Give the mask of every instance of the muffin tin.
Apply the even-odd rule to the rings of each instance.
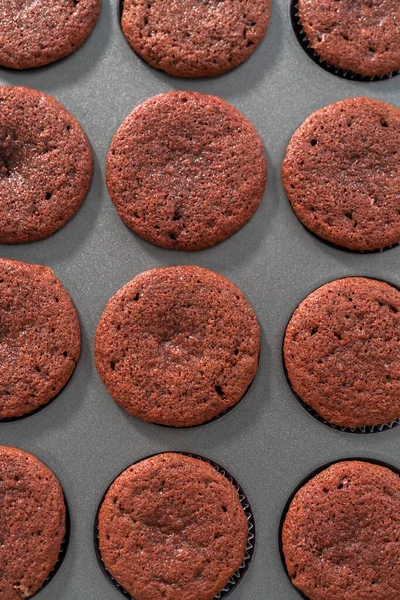
[[[30,244],[1,246],[1,256],[50,266],[72,296],[81,319],[83,338],[82,356],[68,385],[49,406],[25,419],[0,424],[0,444],[18,446],[36,455],[54,471],[64,488],[70,508],[71,530],[69,547],[61,567],[50,583],[37,595],[38,600],[72,600],[81,599],[118,600],[120,594],[108,584],[98,565],[92,535],[99,499],[108,485],[126,466],[150,454],[166,451],[184,451],[203,456],[223,465],[242,484],[253,510],[258,537],[248,574],[229,598],[240,600],[295,600],[300,598],[285,574],[279,552],[279,523],[287,499],[302,479],[324,463],[355,456],[382,461],[400,467],[400,427],[368,435],[356,435],[335,430],[312,418],[294,398],[285,378],[281,352],[285,327],[294,309],[309,293],[327,281],[352,274],[382,279],[400,286],[400,247],[371,254],[358,254],[334,248],[309,233],[295,217],[284,192],[279,172],[286,146],[295,129],[315,110],[346,97],[363,95],[400,105],[400,76],[376,82],[360,82],[337,77],[314,63],[299,46],[291,24],[289,0],[274,0],[271,23],[265,40],[246,63],[222,77],[192,81],[174,78],[153,69],[135,55],[121,34],[118,18],[119,0],[104,0],[100,20],[86,43],[73,55],[45,68],[20,72],[0,69],[0,82],[4,85],[25,85],[54,95],[81,123],[91,142],[95,157],[95,173],[91,191],[75,217],[62,230],[46,240]],[[231,279],[245,294],[259,318],[262,331],[260,368],[255,380],[242,402],[222,418],[197,428],[176,430],[138,421],[119,408],[109,396],[96,371],[93,360],[93,335],[106,302],[121,286],[142,271],[159,266],[193,264],[212,269]],[[134,235],[120,220],[108,196],[104,179],[105,158],[113,135],[133,107],[153,95],[174,89],[199,91],[216,95],[233,104],[253,123],[264,141],[268,160],[268,187],[257,213],[238,233],[216,247],[191,253],[158,249]]]

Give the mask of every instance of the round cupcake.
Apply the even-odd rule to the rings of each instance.
[[[56,396],[66,384],[71,376],[80,354],[81,342],[79,320],[69,294],[49,268],[0,258],[0,419],[18,417],[27,414],[44,405]]]
[[[232,106],[216,97],[192,92],[169,92],[149,99],[136,108],[125,120],[114,137],[108,154],[106,178],[109,192],[119,214],[126,225],[147,241],[165,248],[195,250],[211,246],[229,237],[244,225],[257,209],[266,185],[266,161],[262,141],[251,123]]]
[[[0,535],[1,539],[0,554],[1,567],[0,574],[0,587],[2,600],[18,600],[31,597],[41,588],[53,570],[58,560],[66,532],[66,507],[62,489],[55,475],[35,457],[17,448],[0,446],[0,488],[1,492]]]
[[[215,76],[231,70],[247,60],[260,43],[267,31],[271,12],[271,0],[243,0],[239,2],[232,0],[221,2],[214,0],[207,2],[200,0],[174,0],[167,3],[160,0],[139,3],[134,0],[123,0],[123,8],[121,24],[124,35],[134,51],[152,66],[175,76],[191,78]]]
[[[95,360],[97,369],[109,392],[116,402],[131,414],[146,421],[177,427],[195,426],[211,420],[239,402],[254,378],[258,365],[260,334],[256,316],[242,292],[229,280],[207,269],[189,266],[157,268],[140,274],[120,289],[109,301],[100,320],[95,337]]]
[[[46,65],[73,53],[85,40],[93,29],[100,12],[101,0],[34,0],[3,0],[0,4],[0,65],[6,67],[14,69],[26,69]]]
[[[384,282],[358,277],[351,277],[333,281],[319,288],[308,296],[296,309],[287,326],[283,349],[287,374],[294,391],[300,398],[326,421],[337,426],[352,428],[389,424],[400,417],[400,291]]]
[[[359,97],[342,100],[315,112],[297,129],[288,146],[282,168],[283,183],[292,207],[300,221],[313,233],[333,244],[356,251],[370,251],[388,247],[400,241],[400,155],[398,151],[400,140],[400,109],[380,101]]]
[[[99,510],[98,521],[99,547],[103,563],[111,576],[136,600],[161,600],[167,598],[178,600],[193,598],[197,600],[211,600],[222,591],[245,561],[249,532],[248,522],[236,488],[228,479],[207,462],[177,453],[164,453],[143,460],[131,466],[118,476],[108,490]]]
[[[349,0],[297,0],[299,20],[310,45],[322,61],[326,61],[328,65],[366,77],[384,76],[400,70],[400,3],[396,0],[364,0],[360,2]]]
[[[45,238],[60,229],[77,212],[89,189],[92,177],[93,167],[92,153],[86,135],[77,121],[67,110],[52,97],[41,92],[23,87],[0,87],[0,243],[12,243],[29,242]]]
[[[294,586],[310,600],[399,600],[399,576],[397,566],[400,561],[400,478],[392,470],[372,463],[352,460],[335,463],[312,478],[296,493],[288,509],[282,530],[282,548],[288,574]]]

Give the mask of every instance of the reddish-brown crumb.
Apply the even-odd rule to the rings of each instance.
[[[299,16],[303,28],[311,46],[320,57],[330,65],[368,77],[387,75],[400,69],[400,4],[398,0],[339,0],[298,0]]]
[[[81,344],[79,320],[69,294],[49,268],[0,258],[0,418],[18,417],[28,413],[47,403],[59,393],[71,376],[79,357]]]
[[[0,596],[2,600],[19,600],[30,597],[41,588],[57,562],[66,531],[66,508],[62,489],[55,475],[35,457],[17,448],[0,446]]]
[[[284,357],[289,379],[295,392],[323,418],[333,424],[352,428],[389,423],[400,417],[400,291],[384,282],[358,277],[351,277],[333,281],[319,288],[308,296],[295,311],[287,327],[284,343]]]
[[[361,251],[371,251],[396,244],[400,239],[400,109],[380,101],[359,97],[344,100],[328,106],[314,113],[297,129],[288,146],[282,169],[283,180],[288,197],[297,216],[307,228],[325,240],[346,248]]]
[[[15,243],[35,241],[47,237],[59,229],[77,212],[89,189],[92,177],[93,163],[91,150],[86,136],[76,119],[60,104],[52,97],[41,92],[23,87],[4,87],[0,88],[0,243]]]
[[[206,422],[237,403],[243,396],[257,372],[260,338],[259,326],[253,310],[240,290],[227,279],[209,270],[197,267],[183,266],[156,269],[142,273],[120,289],[109,301],[99,323],[95,338],[95,360],[98,371],[113,399],[133,415],[147,421],[172,426],[192,426]]]
[[[154,244],[167,248],[194,250],[211,246],[229,237],[245,224],[257,209],[263,194],[266,182],[266,161],[262,141],[252,124],[232,106],[216,97],[192,92],[169,92],[152,98],[138,106],[125,120],[114,137],[108,154],[106,179],[110,195],[124,223],[142,237]]]
[[[14,69],[25,69],[46,65],[73,53],[86,39],[94,27],[100,12],[101,0],[34,0],[0,0],[0,65]]]
[[[175,76],[191,78],[215,76],[231,70],[249,58],[266,34],[271,14],[271,0],[192,0],[170,0],[166,3],[162,0],[124,0],[124,5],[121,24],[124,35],[133,49],[152,66]]]
[[[248,536],[248,524],[235,487],[209,464],[204,461],[173,453],[164,453],[142,461],[128,468],[113,483],[107,493],[99,513],[99,542],[102,558],[107,569],[122,587],[137,600],[212,600],[225,586],[232,576],[243,563]]]
[[[294,585],[311,600],[398,600],[400,596],[400,587],[398,567],[400,559],[400,478],[390,469],[366,462],[356,461],[346,461],[336,463],[315,476],[297,492],[288,510],[282,532],[282,543],[288,573]]]

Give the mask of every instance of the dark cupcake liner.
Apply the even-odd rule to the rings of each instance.
[[[57,561],[54,566],[53,569],[45,580],[42,585],[33,595],[28,597],[27,600],[34,598],[51,582],[56,575],[60,568],[65,558],[69,544],[70,536],[70,515],[69,506],[63,490],[64,501],[66,512],[66,532],[63,540],[61,544],[60,549],[59,555]]]
[[[380,76],[363,76],[352,71],[339,68],[331,65],[321,58],[314,50],[311,46],[302,26],[299,16],[298,4],[298,0],[290,0],[290,18],[295,35],[301,47],[311,59],[314,62],[328,72],[339,77],[349,80],[361,82],[369,82],[380,81],[390,79],[400,73],[400,70],[394,71],[388,74]]]
[[[316,239],[335,249],[352,254],[365,254],[365,255],[381,253],[390,250],[399,246],[400,242],[397,242],[388,246],[383,246],[385,247],[369,250],[360,250],[348,248],[335,243],[328,240],[320,236],[307,227],[296,215],[300,223],[304,229]]]
[[[209,464],[231,482],[239,494],[239,499],[248,521],[248,540],[243,563],[233,575],[224,588],[214,598],[214,600],[223,600],[229,596],[237,587],[247,573],[254,551],[256,534],[254,516],[250,504],[244,491],[238,482],[228,471],[212,460],[196,454],[180,451],[174,453],[195,458],[203,461]],[[94,527],[94,541],[95,553],[101,570],[108,581],[120,594],[129,600],[135,600],[112,576],[107,569],[102,559],[99,544],[98,522],[99,512],[108,491],[113,482],[130,466],[157,455],[171,452],[172,451],[157,453],[147,456],[136,461],[122,470],[106,489],[101,499],[96,512]]]
[[[294,389],[288,375],[284,357],[284,353],[283,349],[287,328],[292,317],[295,311],[298,307],[305,299],[309,294],[296,306],[296,307],[292,312],[286,325],[282,341],[281,354],[283,368],[286,380],[293,395],[300,405],[304,409],[319,422],[333,429],[344,433],[359,434],[367,434],[378,433],[392,429],[400,425],[400,417],[393,421],[384,424],[363,426],[354,428],[336,425],[326,420],[310,406],[305,402],[301,398]],[[400,287],[392,283],[377,277],[373,277],[361,275],[351,276],[353,275],[345,275],[347,276],[337,278],[328,281],[314,289],[310,294],[328,283],[350,277],[368,279],[384,282],[400,292]]]
[[[366,462],[388,468],[400,478],[400,469],[386,462],[368,457],[345,457],[339,459],[333,460],[320,466],[307,475],[294,489],[287,500],[281,515],[279,527],[279,540],[278,538],[280,556],[283,568],[291,584],[298,594],[304,600],[309,600],[309,598],[300,591],[292,582],[287,569],[283,548],[282,539],[282,532],[287,513],[294,498],[298,491],[307,483],[317,475],[334,464],[347,461],[359,461]]]
[[[294,396],[305,410],[313,417],[321,423],[331,428],[345,433],[360,434],[366,434],[377,433],[392,429],[400,424],[400,417],[394,421],[380,425],[368,426],[353,428],[335,425],[327,421],[313,409],[303,401],[293,389],[290,381],[287,375],[285,366],[285,375]]]

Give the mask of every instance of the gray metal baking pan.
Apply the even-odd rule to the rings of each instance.
[[[77,307],[83,330],[83,352],[73,377],[56,400],[33,416],[14,422],[0,424],[0,444],[16,445],[38,456],[56,472],[67,494],[71,516],[71,536],[67,555],[54,579],[37,595],[38,600],[118,600],[120,594],[110,586],[98,566],[93,543],[93,526],[99,500],[110,482],[124,467],[147,455],[166,450],[180,450],[206,456],[229,470],[246,492],[254,513],[258,540],[249,572],[231,596],[232,600],[298,600],[299,596],[286,576],[279,554],[278,533],[281,514],[290,493],[306,475],[324,463],[350,456],[371,457],[400,467],[400,427],[370,435],[353,435],[331,429],[308,414],[294,398],[285,378],[280,355],[284,330],[292,311],[307,294],[330,279],[351,275],[373,276],[400,285],[400,246],[376,254],[355,254],[332,248],[306,231],[292,212],[281,183],[280,168],[290,136],[308,115],[322,106],[347,97],[364,95],[400,105],[400,76],[377,82],[359,82],[342,79],[317,66],[299,46],[291,26],[289,0],[273,0],[273,13],[267,36],[248,62],[222,77],[192,81],[173,78],[153,69],[135,55],[123,37],[118,23],[118,0],[103,0],[102,12],[96,28],[82,47],[70,57],[41,69],[19,72],[0,69],[0,84],[24,85],[50,93],[78,118],[89,137],[95,154],[95,175],[91,190],[80,211],[63,229],[46,240],[30,244],[1,246],[0,256],[50,266],[69,291]],[[95,369],[93,359],[93,337],[98,320],[109,297],[136,274],[152,267],[193,263],[224,274],[243,290],[258,315],[262,330],[262,352],[258,374],[246,397],[235,409],[213,423],[193,429],[175,431],[133,419],[111,400]],[[236,106],[256,126],[264,142],[268,159],[268,185],[258,213],[236,235],[213,248],[191,253],[164,250],[148,244],[124,226],[108,197],[104,179],[105,157],[114,132],[133,107],[153,95],[175,89],[199,91],[216,95]]]

